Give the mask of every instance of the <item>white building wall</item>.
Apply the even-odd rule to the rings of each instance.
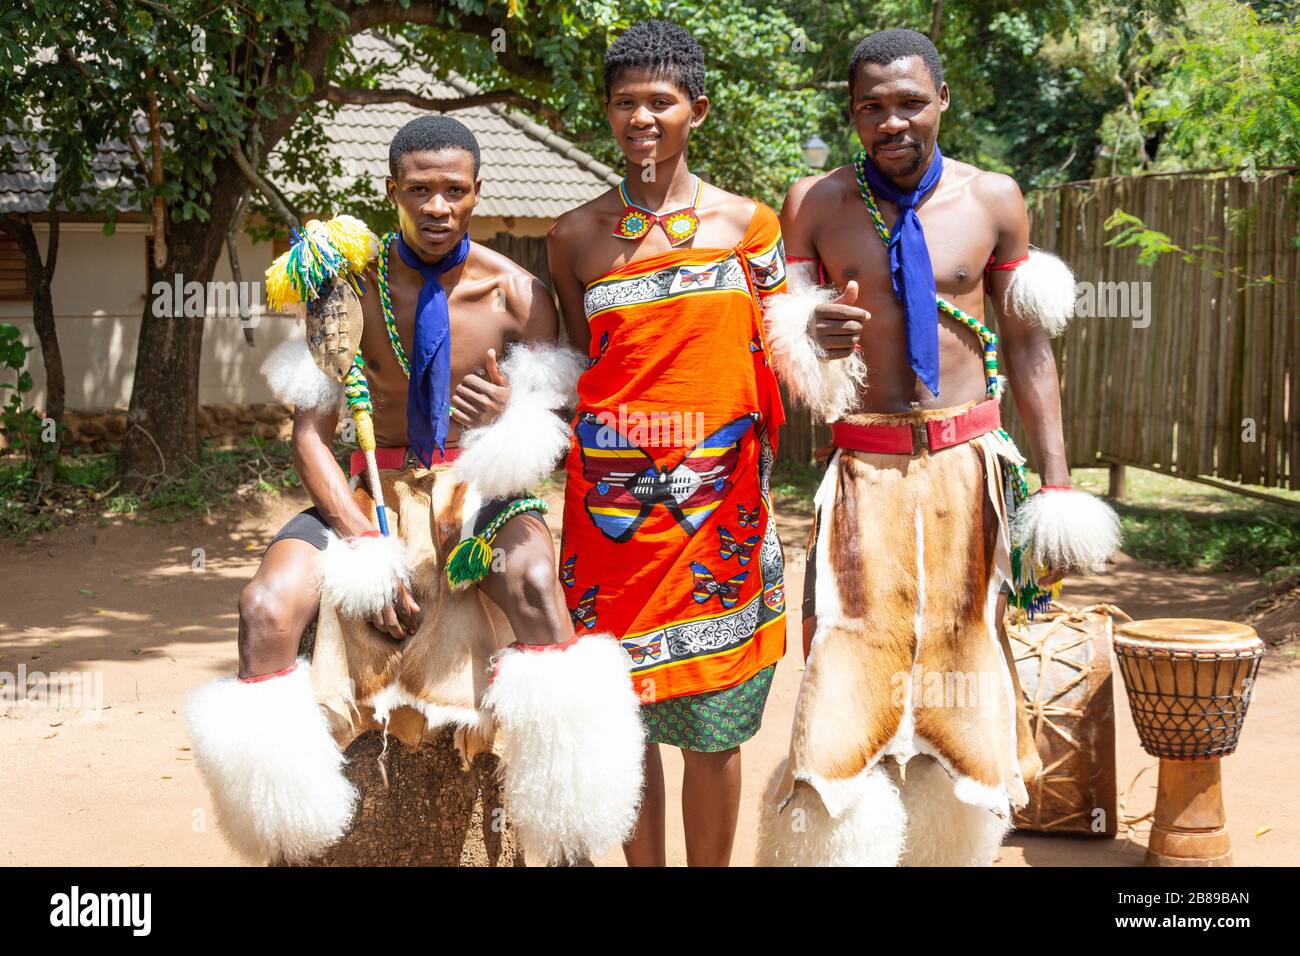
[[[125,408],[129,403],[141,315],[147,295],[146,252],[147,225],[135,223],[119,224],[113,236],[105,236],[99,223],[62,223],[60,230],[60,247],[52,291],[67,389],[66,407],[82,411]],[[258,369],[270,351],[293,334],[298,323],[289,316],[263,313],[256,322],[253,348],[246,344],[241,323],[236,315],[219,315],[211,308],[204,321],[199,397],[200,404],[246,404],[273,400]],[[0,301],[0,321],[18,326],[24,342],[32,348],[27,361],[35,386],[27,401],[31,407],[44,408],[46,379],[29,301]],[[244,280],[261,282],[272,257],[272,243],[254,243],[246,236],[239,237],[238,252]],[[549,222],[487,218],[473,221],[471,235],[476,241],[510,229],[519,235],[544,235]],[[214,274],[214,281],[232,280],[228,259],[224,252]],[[36,235],[43,253],[48,235],[44,225],[36,224]]]

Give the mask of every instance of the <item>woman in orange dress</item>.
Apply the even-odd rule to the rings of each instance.
[[[691,36],[675,25],[652,21],[636,24],[611,46],[606,58],[607,115],[627,160],[628,176],[619,187],[560,218],[551,231],[550,268],[572,343],[587,348],[589,367],[580,380],[567,477],[560,573],[577,631],[610,632],[627,652],[647,731],[647,790],[637,831],[625,850],[630,865],[665,863],[663,778],[657,743],[676,745],[684,754],[683,804],[688,864],[725,865],[729,860],[740,796],[739,746],[757,731],[775,665],[786,649],[783,556],[771,514],[767,481],[783,414],[776,381],[768,363],[759,301],[785,287],[785,261],[777,217],[769,207],[702,183],[686,166],[686,140],[707,113],[702,55]]]

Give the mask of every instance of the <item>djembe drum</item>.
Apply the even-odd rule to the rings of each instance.
[[[1264,646],[1252,628],[1236,623],[1195,619],[1158,619],[1124,624],[1114,638],[1114,645],[1141,745],[1160,761],[1156,806],[1145,863],[1149,866],[1230,866],[1231,852],[1222,799],[1220,759],[1236,750]]]

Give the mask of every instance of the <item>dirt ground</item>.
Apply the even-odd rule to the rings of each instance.
[[[0,560],[7,571],[0,606],[0,674],[71,672],[102,675],[104,709],[19,705],[0,708],[0,752],[5,755],[0,804],[0,865],[211,865],[237,862],[211,823],[211,804],[196,772],[181,715],[186,694],[202,682],[232,673],[236,662],[236,598],[272,534],[302,503],[289,497],[201,521],[162,525],[131,523],[70,529],[22,546],[0,542]],[[1300,668],[1293,643],[1268,651],[1238,751],[1223,762],[1225,802],[1237,865],[1294,865],[1300,861],[1300,760],[1295,735],[1300,723]],[[1114,603],[1136,618],[1171,616],[1227,617],[1240,613],[1255,582],[1240,576],[1171,572],[1121,556],[1109,575],[1071,580],[1061,598],[1068,604]],[[751,863],[761,787],[785,752],[802,666],[797,615],[791,614],[787,655],[778,667],[762,729],[743,749],[745,787],[733,862]],[[1004,866],[1124,866],[1141,864],[1149,822],[1138,822],[1114,839],[1013,834],[997,861]],[[1154,804],[1157,762],[1140,749],[1119,678],[1115,679],[1120,820],[1141,820]],[[790,508],[780,524],[787,547],[787,594],[801,595],[807,515]],[[684,863],[679,807],[681,760],[665,753],[669,790],[669,859]],[[596,862],[622,865],[616,851]]]

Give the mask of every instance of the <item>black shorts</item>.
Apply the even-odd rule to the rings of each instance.
[[[317,508],[313,506],[299,513],[289,520],[274,536],[268,546],[285,539],[294,539],[304,541],[319,550],[324,550],[327,543],[327,533],[331,530]],[[473,529],[475,535],[480,534],[494,518],[522,497],[512,497],[484,502],[475,518]],[[540,512],[530,512],[537,515],[541,517]]]

